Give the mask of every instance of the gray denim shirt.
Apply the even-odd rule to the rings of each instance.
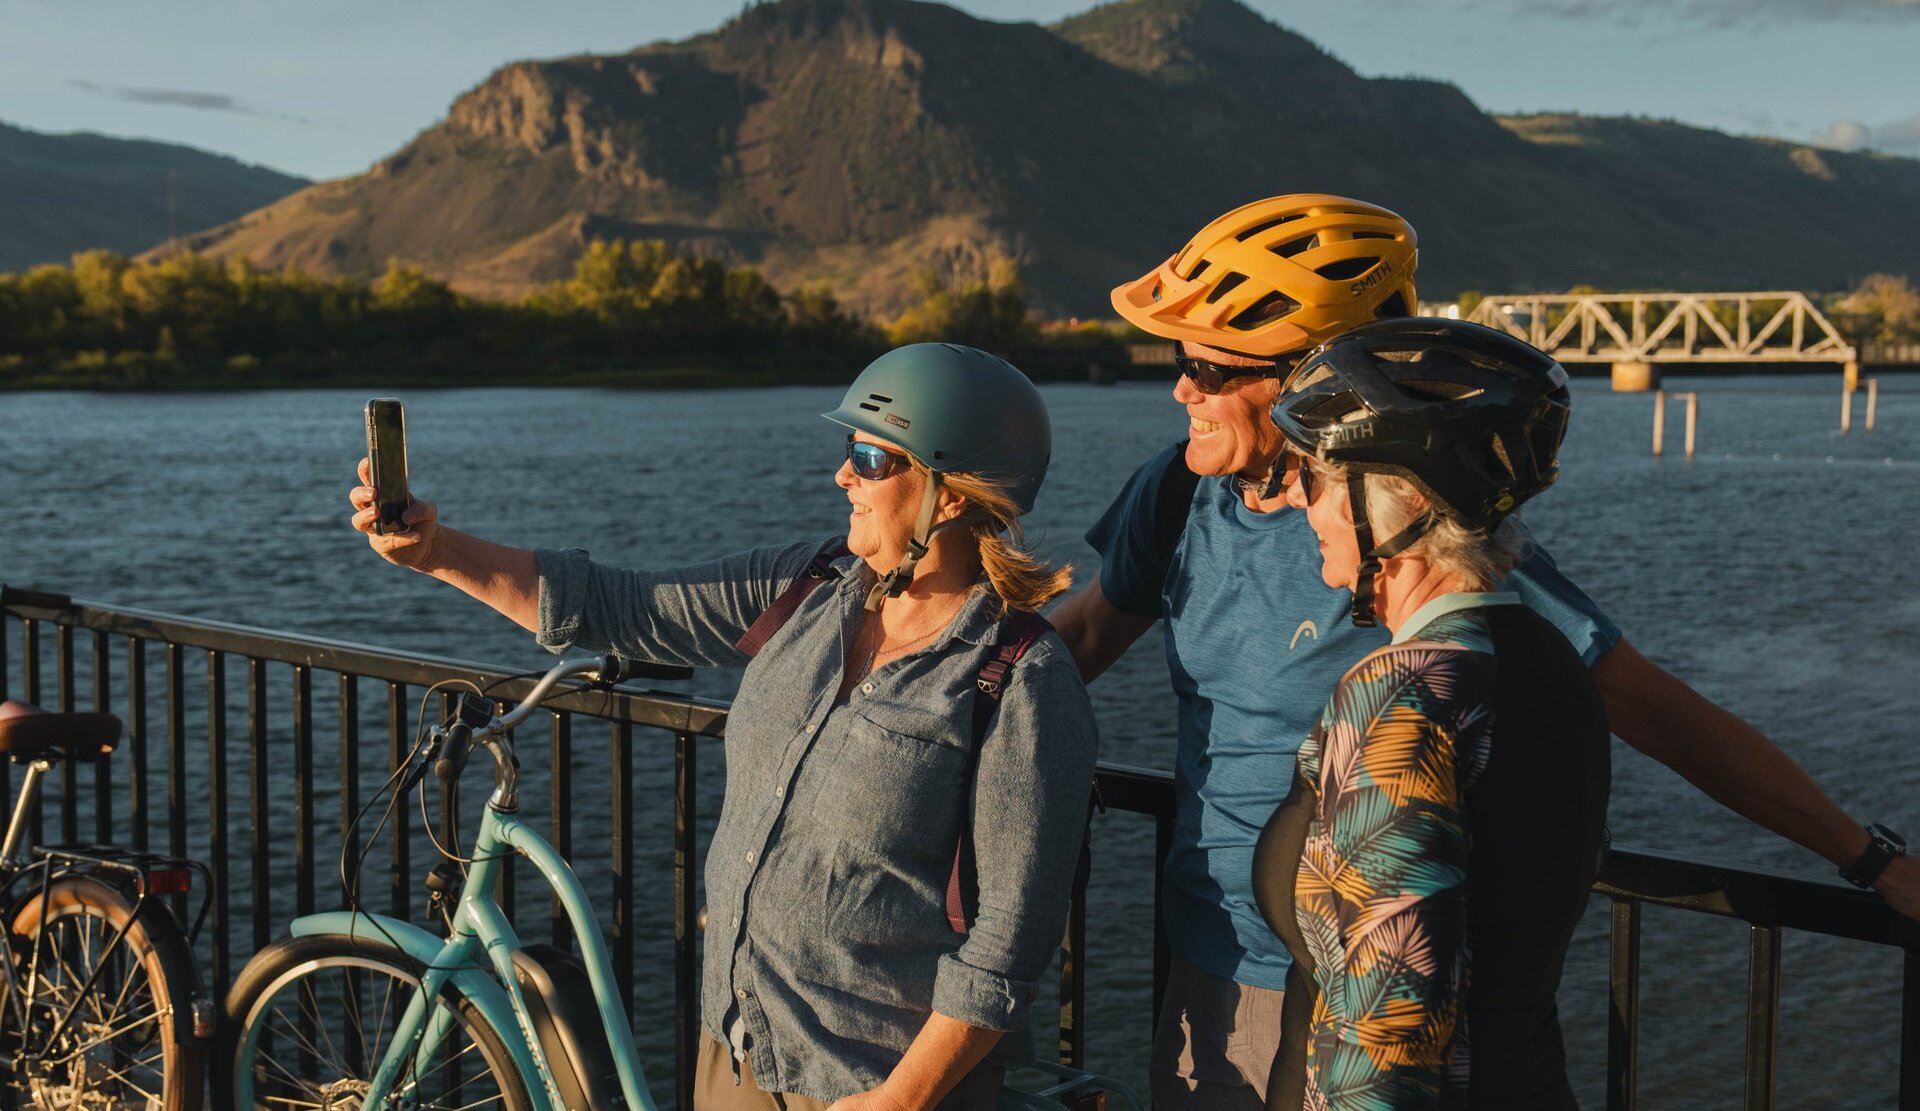
[[[1037,641],[1019,661],[985,737],[969,793],[966,766],[977,680],[998,629],[998,598],[977,590],[934,643],[877,669],[835,706],[870,575],[856,556],[841,560],[842,579],[817,589],[750,663],[733,644],[806,566],[822,545],[803,542],[656,573],[603,567],[578,550],[539,551],[541,644],[556,652],[575,647],[667,663],[747,668],[726,727],[726,797],[707,859],[702,1018],[707,1033],[724,1043],[730,1014],[743,1024],[752,1073],[764,1088],[829,1101],[870,1089],[885,1079],[932,1012],[1018,1036],[1003,1038],[988,1061],[1003,1061],[1024,1047],[1026,1011],[1060,938],[1083,830],[1096,749],[1094,717],[1079,671],[1056,634]],[[969,809],[979,876],[977,916],[968,935],[952,932],[945,917],[945,890]]]

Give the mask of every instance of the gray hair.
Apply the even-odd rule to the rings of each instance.
[[[1529,543],[1524,532],[1510,515],[1491,531],[1473,527],[1450,515],[1441,514],[1433,527],[1401,555],[1418,555],[1437,570],[1461,578],[1470,590],[1487,590],[1525,557]],[[1392,474],[1369,473],[1365,477],[1367,508],[1375,543],[1390,539],[1428,509],[1429,501],[1408,479]],[[1344,487],[1344,475],[1338,484]]]

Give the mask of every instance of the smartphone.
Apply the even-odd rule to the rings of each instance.
[[[402,515],[410,503],[406,453],[403,404],[396,398],[377,398],[367,401],[365,408],[366,441],[377,513],[375,533],[388,536],[406,530]]]

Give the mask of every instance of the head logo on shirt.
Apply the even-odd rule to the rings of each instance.
[[[1309,619],[1301,623],[1294,634],[1289,644],[1289,651],[1293,650],[1303,636],[1317,641],[1319,632],[1314,622]]]

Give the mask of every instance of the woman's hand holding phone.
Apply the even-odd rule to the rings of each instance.
[[[354,510],[351,521],[353,527],[367,536],[372,549],[390,562],[424,572],[434,569],[440,536],[436,509],[433,503],[414,497],[402,514],[403,531],[380,535],[376,527],[378,515],[369,459],[363,456],[357,468],[360,484],[350,490],[350,502]]]

